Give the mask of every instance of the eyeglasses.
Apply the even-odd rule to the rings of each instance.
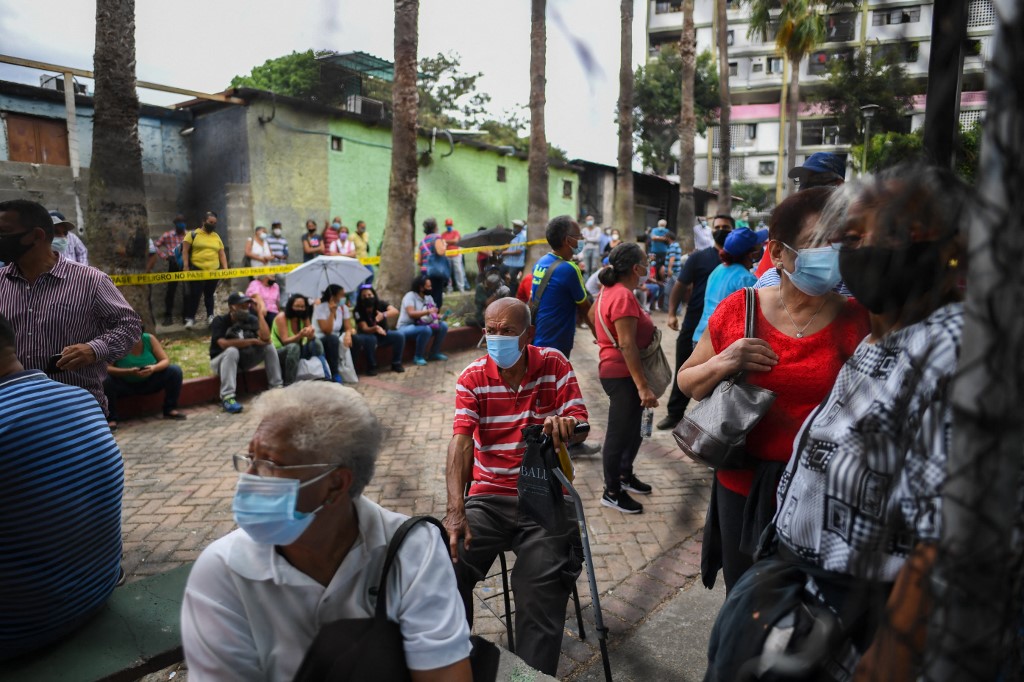
[[[859,234],[847,234],[834,241],[830,245],[835,250],[854,250],[860,248],[864,240],[864,236]]]
[[[268,460],[262,459],[256,459],[247,455],[240,455],[236,454],[232,456],[234,469],[238,472],[245,473],[254,467],[258,476],[269,477],[276,476],[277,472],[291,470],[318,467],[328,467],[339,468],[340,465],[331,463],[325,463],[294,465],[277,465]]]

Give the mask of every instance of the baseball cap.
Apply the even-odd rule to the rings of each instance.
[[[762,235],[747,228],[733,229],[726,238],[724,246],[724,250],[732,256],[739,258],[745,256],[757,246],[764,243],[767,238],[767,233]]]
[[[66,225],[70,229],[76,229],[76,226],[72,223],[66,220],[64,215],[58,211],[54,210],[49,212],[53,223],[53,225]]]
[[[451,218],[446,218],[445,223],[446,226],[451,225],[453,225],[453,219]]]
[[[824,174],[831,180],[844,180],[846,170],[844,161],[837,154],[825,152],[819,152],[813,154],[806,159],[803,165],[790,170],[788,176],[802,183],[811,175]]]
[[[251,302],[252,299],[242,292],[235,292],[230,294],[228,298],[228,305],[234,305]]]
[[[525,221],[517,219],[511,221],[511,225],[518,227],[525,227],[526,225]]]

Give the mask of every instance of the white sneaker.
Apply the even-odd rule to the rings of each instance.
[[[214,317],[213,315],[209,315],[207,319],[207,326],[212,325],[213,319],[214,321]]]
[[[186,318],[185,320],[184,327],[187,329],[191,329],[195,324],[195,320],[191,318]]]

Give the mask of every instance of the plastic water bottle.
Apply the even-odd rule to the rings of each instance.
[[[651,408],[645,408],[642,413],[642,416],[640,430],[642,438],[651,438],[653,431],[653,426],[654,410]]]

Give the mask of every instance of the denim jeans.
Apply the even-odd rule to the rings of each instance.
[[[448,326],[445,322],[439,321],[436,330],[427,325],[409,325],[399,328],[399,332],[404,336],[407,341],[411,338],[415,340],[415,357],[420,358],[426,358],[426,347],[429,340],[433,337],[430,354],[433,355],[441,352],[443,342],[448,330]]]

